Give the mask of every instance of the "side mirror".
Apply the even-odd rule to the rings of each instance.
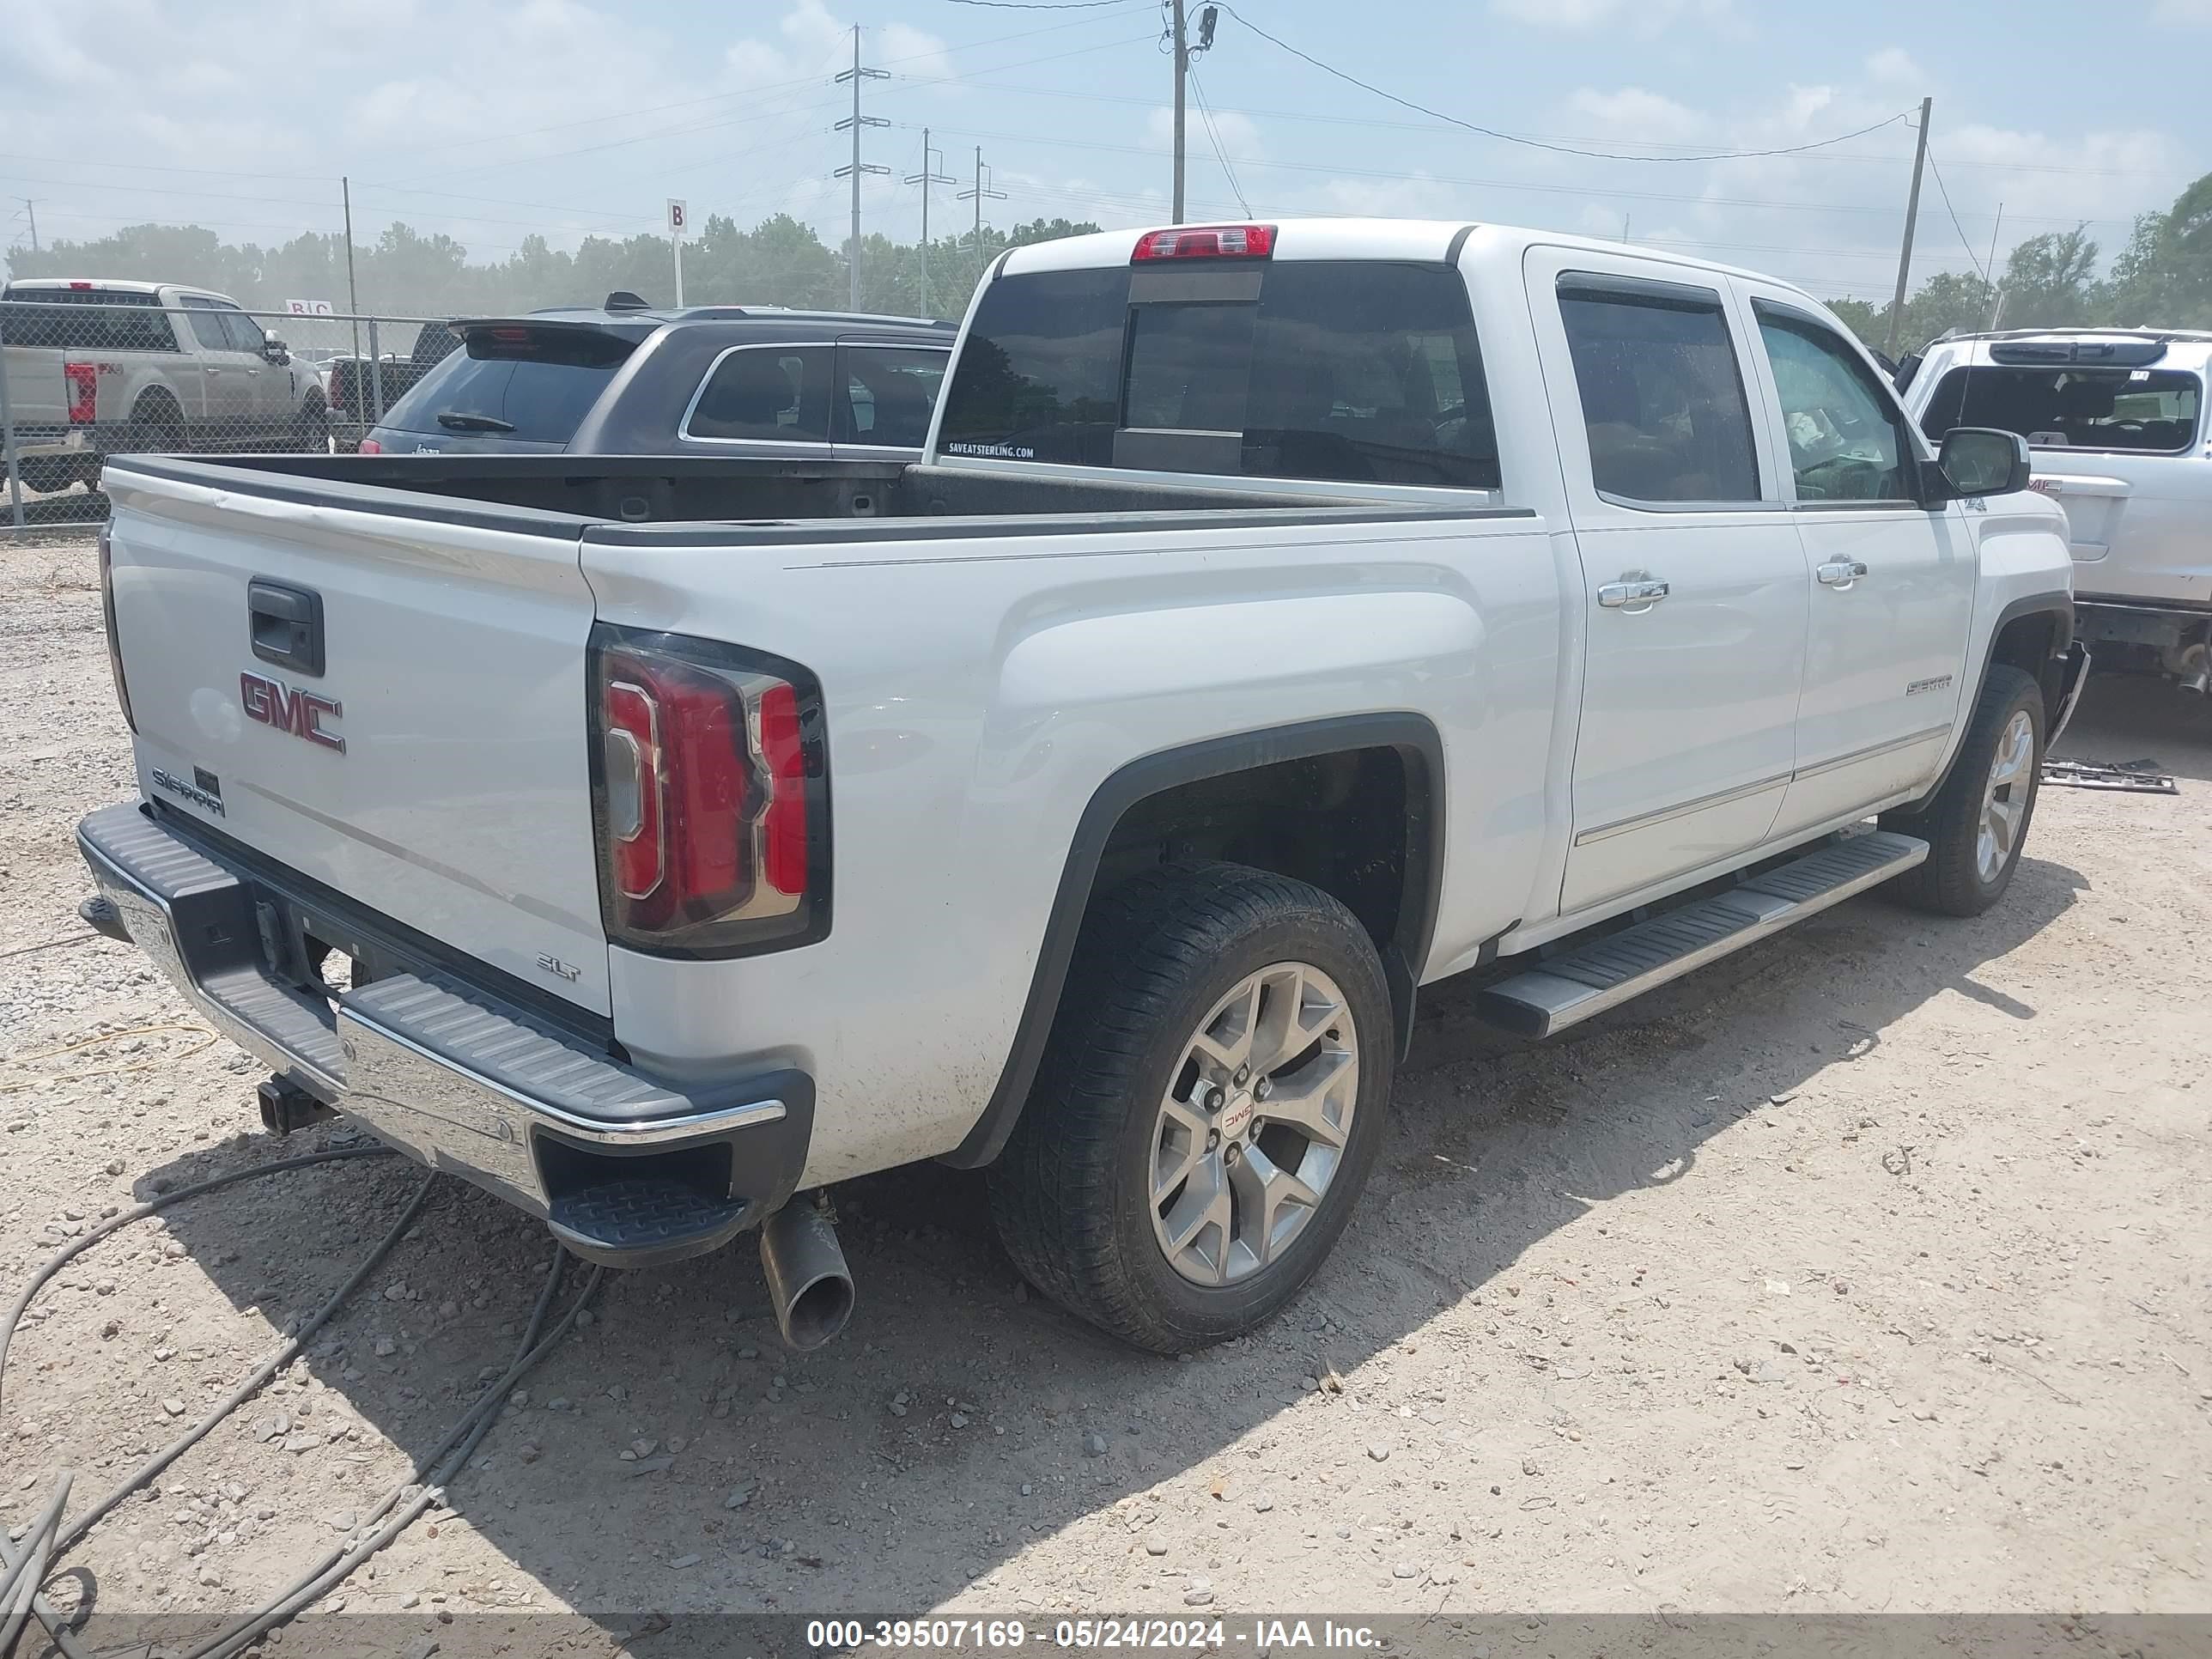
[[[2028,489],[2032,475],[2032,459],[2027,441],[2018,434],[1998,429],[1961,427],[1947,431],[1939,447],[1937,467],[1952,492],[1958,497],[1978,497],[2008,494]]]
[[[289,345],[282,337],[266,334],[262,352],[265,359],[273,364],[282,365],[289,360]]]

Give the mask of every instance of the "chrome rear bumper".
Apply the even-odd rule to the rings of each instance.
[[[577,1253],[612,1265],[642,1266],[710,1250],[782,1205],[801,1171],[811,1128],[812,1083],[789,1067],[709,1085],[677,1084],[653,1078],[438,965],[425,962],[333,995],[272,965],[299,955],[283,945],[301,927],[297,902],[282,878],[255,871],[143,808],[123,805],[93,813],[78,826],[79,848],[121,928],[213,1026],[289,1083],[343,1112],[424,1164],[459,1175],[542,1218]]]

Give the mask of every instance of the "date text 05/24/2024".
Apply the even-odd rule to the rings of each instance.
[[[1060,1618],[1048,1626],[1018,1619],[819,1620],[809,1621],[805,1634],[810,1649],[834,1652],[871,1649],[929,1652],[945,1650],[1015,1650],[1030,1645],[1073,1650],[1222,1651],[1237,1649],[1271,1652],[1302,1650],[1364,1650],[1380,1645],[1371,1626],[1328,1620],[1258,1618],[1248,1620],[1189,1618]]]

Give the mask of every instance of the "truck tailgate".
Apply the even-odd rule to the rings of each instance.
[[[438,517],[314,501],[303,492],[257,489],[250,472],[216,487],[125,463],[109,471],[113,611],[144,797],[456,951],[601,1015],[608,1012],[606,946],[598,890],[586,729],[586,660],[593,603],[580,574],[576,522],[548,513],[477,512],[454,501]]]
[[[63,353],[58,349],[0,343],[7,387],[9,418],[17,428],[64,428],[69,424],[69,398],[65,384]],[[0,315],[0,338],[3,340],[9,319]]]

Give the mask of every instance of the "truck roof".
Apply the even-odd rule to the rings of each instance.
[[[5,285],[8,291],[87,291],[142,295],[151,301],[159,301],[170,295],[219,299],[235,305],[230,295],[189,284],[164,283],[142,280],[73,277],[11,278]]]
[[[1686,270],[1725,274],[1766,283],[1803,295],[1804,290],[1762,272],[1643,246],[1541,229],[1449,220],[1423,220],[1373,217],[1331,217],[1262,221],[1276,233],[1270,257],[1277,261],[1366,259],[1442,262],[1473,248],[1480,257],[1516,260],[1531,246],[1581,248],[1612,253],[1632,252],[1638,258],[1679,266]],[[1188,224],[1109,231],[1015,247],[1004,256],[999,270],[1006,274],[1127,265],[1138,241],[1155,230],[1201,228]]]
[[[761,305],[714,305],[678,307],[639,304],[546,307],[515,317],[467,317],[453,319],[452,327],[476,327],[492,321],[504,324],[561,322],[598,326],[643,324],[648,331],[665,324],[742,320],[769,324],[788,323],[811,328],[826,326],[954,331],[958,325],[953,320],[842,311],[813,311]]]

